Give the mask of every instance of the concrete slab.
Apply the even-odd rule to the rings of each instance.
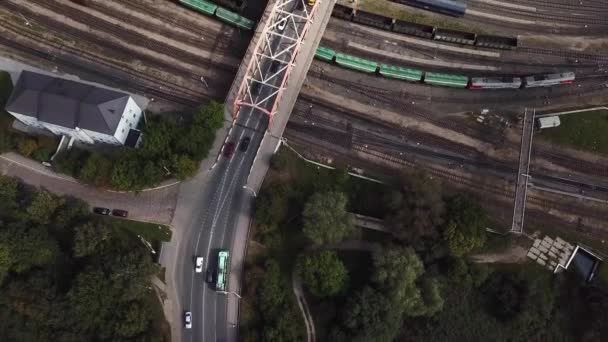
[[[542,260],[543,259],[538,259],[537,261],[540,265],[544,266],[546,265],[546,261]]]
[[[533,242],[533,247],[539,247],[539,246],[541,242],[541,240],[539,239],[535,239],[534,244]]]
[[[527,257],[528,257],[533,260],[535,260],[539,257],[538,256],[530,252],[527,253]]]
[[[530,252],[536,255],[540,254],[540,252],[537,248],[531,247],[530,250]]]

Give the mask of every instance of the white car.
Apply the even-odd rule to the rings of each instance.
[[[203,257],[197,256],[196,259],[195,272],[197,273],[201,273],[203,269],[204,259]]]
[[[283,31],[285,29],[287,22],[287,18],[282,19],[279,23],[278,26],[279,31]]]
[[[186,313],[185,311],[185,318],[184,316],[185,324],[185,328],[187,329],[191,329],[192,327],[192,316],[191,312],[187,311]]]

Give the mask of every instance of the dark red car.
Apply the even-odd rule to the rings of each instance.
[[[231,157],[235,150],[235,143],[233,142],[228,142],[225,147],[223,153],[225,157]]]
[[[119,209],[114,209],[112,210],[112,214],[113,216],[122,217],[124,218],[128,217],[128,211]]]

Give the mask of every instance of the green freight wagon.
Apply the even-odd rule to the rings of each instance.
[[[220,292],[226,292],[227,286],[228,276],[229,266],[230,268],[229,261],[229,252],[226,250],[221,250],[218,254],[218,264],[217,273],[216,290]]]
[[[340,53],[336,53],[336,63],[344,67],[364,72],[372,73],[376,72],[378,66],[376,62],[370,61],[356,57]]]
[[[218,6],[212,3],[202,0],[179,0],[179,2],[185,6],[194,10],[210,16],[213,16],[218,7]]]
[[[415,81],[421,81],[424,72],[417,70],[404,68],[383,64],[380,66],[379,73],[383,76],[389,78],[393,78],[402,80]]]
[[[215,15],[221,20],[227,23],[235,26],[242,29],[248,30],[252,30],[255,24],[255,22],[251,20],[241,16],[233,12],[227,10],[221,7],[218,7]]]
[[[424,79],[424,82],[429,84],[436,85],[451,87],[460,88],[465,88],[468,83],[468,77],[464,76],[456,75],[445,74],[433,73],[427,72]]]
[[[336,53],[334,50],[328,48],[322,47],[318,47],[315,53],[315,57],[321,60],[328,61],[332,61]]]

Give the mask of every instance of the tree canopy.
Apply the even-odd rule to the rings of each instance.
[[[348,281],[348,272],[344,265],[335,252],[331,251],[324,251],[312,255],[308,254],[301,256],[296,265],[296,271],[302,279],[304,284],[310,291],[314,295],[318,297],[328,297],[336,295],[343,292],[346,288]]]
[[[386,201],[388,209],[388,214],[385,220],[392,229],[396,237],[405,242],[411,243],[422,237],[435,238],[440,234],[438,230],[442,222],[442,217],[444,213],[444,204],[441,189],[438,183],[431,178],[422,173],[417,173],[402,179],[402,185],[400,191],[394,191],[388,194]]]
[[[109,341],[116,342],[161,340],[152,333],[153,307],[154,294],[151,290],[151,277],[157,270],[146,247],[134,236],[91,215],[83,203],[71,199],[67,200],[44,191],[30,193],[15,184],[13,180],[0,176],[0,196],[13,199],[8,210],[0,212],[0,269],[0,334],[5,341]]]
[[[304,207],[303,216],[304,225],[303,230],[306,236],[314,243],[319,245],[329,243],[337,243],[353,233],[353,220],[351,216],[347,211],[347,198],[344,193],[336,192],[320,192],[312,195]]]
[[[488,218],[486,213],[477,203],[473,202],[470,198],[462,196],[456,196],[448,201],[447,208],[447,220],[444,231],[444,238],[451,253],[456,256],[461,256],[476,248],[482,247],[486,239],[486,232],[485,230],[488,225]]]
[[[426,279],[421,283],[425,286],[420,286],[418,283],[424,273],[424,267],[421,261],[412,248],[405,248],[397,246],[388,246],[378,250],[373,255],[375,270],[373,278],[374,282],[388,293],[395,305],[399,306],[404,314],[410,316],[415,316],[432,315],[442,307],[443,301],[439,292],[438,282],[434,279]]]

